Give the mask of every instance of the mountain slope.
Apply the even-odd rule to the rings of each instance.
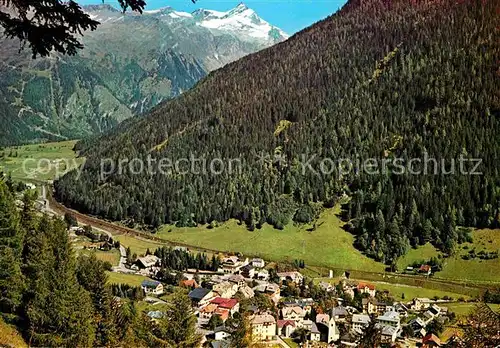
[[[500,148],[496,135],[500,129],[499,17],[497,1],[393,1],[351,1],[337,14],[301,32],[285,42],[231,64],[211,74],[189,92],[152,110],[146,118],[129,120],[113,132],[92,143],[79,144],[88,161],[80,177],[71,172],[56,184],[56,194],[61,201],[79,210],[113,219],[157,226],[166,222],[186,226],[234,217],[243,220],[252,231],[267,221],[279,229],[292,220],[300,223],[314,220],[319,203],[331,208],[343,194],[351,198],[344,207],[343,217],[356,237],[356,246],[371,257],[390,263],[413,246],[430,241],[446,252],[451,252],[455,244],[468,238],[466,232],[456,226],[499,226],[500,178],[495,160],[499,158]],[[446,164],[437,173],[417,174],[410,166],[401,174],[398,159],[407,165],[414,158],[422,160],[426,157]],[[481,175],[449,174],[450,166],[462,156],[468,159],[481,158]],[[173,164],[162,168],[112,167],[111,163],[138,158],[148,163],[149,156],[156,163]],[[380,168],[375,172],[362,161],[374,159]],[[235,158],[242,163],[235,169],[228,166]],[[200,160],[193,167],[186,166],[192,158]],[[352,160],[353,168],[348,172],[347,159]],[[204,158],[209,163],[200,171]]]
[[[54,55],[47,59],[32,60],[28,52],[19,52],[19,46],[16,42],[0,39],[2,61],[0,65],[0,108],[5,111],[0,116],[3,123],[10,125],[0,131],[0,144],[18,143],[81,137],[105,131],[132,115],[144,112],[162,101],[178,95],[191,87],[209,72],[237,59],[286,39],[286,34],[259,18],[257,14],[243,5],[225,13],[221,13],[227,23],[234,23],[236,27],[212,26],[206,28],[204,19],[168,8],[137,14],[124,14],[108,5],[97,5],[84,7],[91,17],[101,22],[97,31],[86,33],[83,39],[85,48],[75,57]],[[261,36],[255,36],[255,32],[260,30]]]

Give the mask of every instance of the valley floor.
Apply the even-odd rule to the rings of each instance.
[[[316,223],[317,227],[314,231],[309,231],[312,225],[297,225],[289,224],[282,230],[277,230],[267,224],[252,232],[248,231],[245,225],[239,225],[237,221],[232,220],[212,229],[202,226],[195,228],[178,228],[171,226],[166,226],[157,233],[158,237],[171,241],[189,244],[216,250],[238,252],[251,256],[256,256],[275,261],[283,261],[304,260],[306,265],[310,265],[346,269],[355,269],[374,272],[383,272],[385,266],[367,257],[353,247],[354,237],[342,229],[343,222],[335,215],[339,212],[338,207],[336,209],[324,211]]]
[[[299,225],[289,224],[282,230],[277,230],[266,224],[261,229],[251,232],[234,220],[229,221],[209,230],[206,225],[193,228],[179,228],[168,225],[163,227],[155,235],[140,233],[125,233],[120,229],[113,230],[113,235],[126,247],[130,247],[133,253],[143,255],[147,249],[154,250],[162,245],[183,244],[200,250],[238,252],[251,256],[259,256],[272,261],[283,261],[304,260],[305,265],[327,269],[359,271],[383,275],[385,266],[367,257],[353,247],[354,236],[342,229],[343,223],[338,217],[339,207],[324,211],[316,223],[316,229],[311,225]],[[62,170],[66,163],[81,163],[83,159],[76,159],[76,155],[72,150],[76,141],[63,142],[38,145],[29,145],[7,148],[2,151],[0,161],[0,170],[12,173],[14,178],[38,183],[42,180],[53,180],[58,170]],[[434,275],[435,279],[477,283],[477,284],[500,283],[500,259],[484,260],[477,258],[465,261],[462,257],[474,249],[478,253],[483,250],[487,252],[498,251],[500,247],[500,231],[481,230],[473,232],[473,242],[458,246],[454,256],[444,259],[442,271]],[[411,250],[398,261],[398,270],[403,270],[412,263],[428,260],[440,254],[432,245],[428,244]],[[46,157],[52,161],[47,167],[36,168],[33,162]],[[108,260],[114,262],[118,255],[99,255]],[[23,163],[31,163],[26,173],[22,169]]]
[[[73,150],[77,141],[65,141],[61,142],[27,145],[17,146],[0,149],[0,171],[11,174],[14,179],[26,181],[35,181],[52,180],[72,168],[76,168],[84,162],[84,159],[78,158]]]

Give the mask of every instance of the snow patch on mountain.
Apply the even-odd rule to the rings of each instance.
[[[193,18],[192,14],[186,12],[174,11],[169,15],[173,18]]]
[[[250,9],[245,4],[240,4],[235,8],[227,12],[223,12],[208,10],[199,10],[192,14],[201,21],[196,24],[198,25],[212,30],[229,31],[239,35],[247,35],[254,38],[267,39],[274,41],[281,41],[288,38],[288,35],[280,29],[273,26],[259,17],[254,10]]]
[[[142,16],[152,16],[168,23],[177,21],[189,23],[209,30],[216,35],[223,34],[230,34],[242,40],[249,42],[264,42],[272,44],[286,40],[289,36],[280,29],[270,24],[259,17],[255,11],[247,7],[245,4],[241,3],[236,7],[226,12],[212,10],[200,9],[190,13],[180,11],[176,11],[170,6],[157,9],[144,11]],[[138,16],[138,14],[127,12],[125,15],[108,5],[97,5],[93,6],[85,6],[84,8],[91,18],[104,23],[122,20],[124,16]]]

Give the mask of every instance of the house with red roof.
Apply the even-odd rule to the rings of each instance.
[[[229,299],[218,297],[217,297],[210,301],[211,304],[215,305],[220,309],[228,310],[232,316],[235,312],[238,312],[240,307],[239,302],[237,299]]]
[[[428,348],[441,347],[442,343],[440,339],[432,333],[427,335],[422,339],[422,348]]]
[[[287,338],[291,337],[291,336],[296,329],[296,325],[295,321],[291,320],[279,320],[277,321],[278,335]]]
[[[419,271],[420,274],[429,275],[432,273],[432,267],[429,265],[424,264],[420,266]]]
[[[222,320],[224,323],[230,316],[230,311],[227,309],[222,308],[218,307],[214,314],[214,315],[218,315]]]
[[[372,297],[375,297],[376,293],[376,290],[374,285],[369,283],[360,282],[357,286],[357,289],[358,293],[363,294],[368,294]]]

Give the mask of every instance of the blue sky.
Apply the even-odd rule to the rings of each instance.
[[[347,0],[245,0],[245,4],[256,11],[260,17],[274,25],[279,27],[287,33],[292,34],[311,25],[337,11]],[[147,9],[156,9],[161,7],[170,6],[179,11],[191,12],[197,9],[202,8],[222,11],[226,11],[237,6],[242,1],[236,0],[199,0],[195,5],[189,0],[146,0],[148,4]],[[101,3],[100,0],[76,0],[82,4],[94,4]],[[114,4],[114,0],[105,0],[106,3]]]

